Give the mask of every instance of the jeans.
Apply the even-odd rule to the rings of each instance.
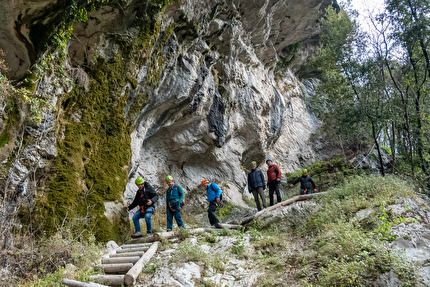
[[[257,210],[260,211],[261,209],[260,201],[258,197],[259,195],[260,197],[262,202],[263,208],[266,208],[266,201],[263,189],[264,188],[260,186],[260,187],[255,188],[251,190],[252,193],[257,206]]]
[[[271,207],[274,203],[274,193],[276,192],[277,199],[277,203],[281,202],[281,197],[279,189],[280,185],[280,181],[274,180],[269,183],[269,189],[270,205]]]
[[[215,211],[218,206],[218,204],[215,200],[211,202],[210,203],[208,210],[208,215],[211,226],[216,224],[220,222],[219,221],[215,214]]]
[[[184,224],[181,217],[181,213],[179,207],[179,203],[172,203],[171,206],[174,210],[175,211],[171,211],[169,207],[167,206],[166,210],[167,218],[167,231],[172,230],[173,221],[173,217],[174,217],[178,225],[178,227],[182,227],[185,228]]]
[[[149,207],[146,209],[146,213],[142,213],[140,209],[136,211],[136,212],[133,217],[133,221],[135,228],[136,232],[140,232],[141,231],[140,226],[139,219],[143,217],[145,218],[145,220],[147,228],[147,233],[152,233],[152,223],[151,218],[154,211],[154,207]]]

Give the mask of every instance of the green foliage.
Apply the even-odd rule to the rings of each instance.
[[[142,273],[149,274],[154,274],[159,267],[160,265],[158,263],[154,263],[150,262],[148,263],[144,266],[144,267],[142,271]]]
[[[389,214],[387,214],[387,213],[384,206],[382,206],[382,209],[378,216],[377,229],[373,231],[373,234],[379,238],[381,240],[385,240],[389,242],[393,242],[397,237],[397,235],[391,234],[390,235],[390,231],[392,227],[402,223],[413,223],[417,222],[417,219],[411,218],[404,218],[400,217],[396,218],[390,218]]]
[[[363,172],[362,170],[355,169],[345,158],[338,154],[330,158],[314,162],[306,167],[310,176],[312,177],[319,191],[324,191],[331,187],[341,184],[345,179]],[[290,183],[302,175],[302,169],[289,173],[285,173],[285,177],[287,178],[287,182]],[[294,195],[298,194],[295,190]]]
[[[205,233],[203,234],[204,240],[205,241],[209,243],[216,243],[218,241],[215,232],[211,232],[209,233]]]
[[[404,264],[392,254],[385,242],[394,240],[389,231],[393,225],[413,219],[390,218],[383,207],[387,204],[394,204],[399,197],[414,197],[412,189],[406,183],[392,177],[368,176],[351,178],[342,185],[328,190],[326,194],[317,199],[318,203],[322,206],[318,213],[310,218],[309,223],[303,227],[302,236],[312,236],[311,243],[314,253],[302,253],[303,260],[319,268],[318,286],[368,286],[380,275],[393,269],[405,274],[401,279],[407,284],[415,282],[416,278],[411,267]],[[376,223],[363,225],[355,219],[355,214],[362,209],[372,209],[381,210],[378,216],[370,214],[368,219],[372,220]]]
[[[338,220],[346,219],[354,216],[355,213],[363,209],[378,207],[382,205],[395,203],[398,197],[414,197],[413,189],[405,183],[391,176],[384,177],[376,176],[358,176],[344,182],[343,185],[331,189],[323,196],[315,200],[324,207],[316,216],[312,218],[307,228],[322,230],[325,224]]]
[[[231,214],[233,207],[232,205],[224,202],[222,207],[221,208],[217,208],[215,212],[217,217],[218,217],[220,221],[222,221]]]
[[[176,251],[171,259],[171,263],[186,262],[192,261],[197,262],[204,262],[207,260],[208,256],[199,246],[191,244],[188,239],[182,242],[182,243]]]
[[[234,243],[232,247],[232,253],[238,255],[242,255],[244,251],[245,243],[243,236],[243,233],[241,233],[238,238]]]

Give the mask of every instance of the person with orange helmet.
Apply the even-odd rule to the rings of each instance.
[[[205,179],[201,183],[202,187],[203,186],[207,193],[207,201],[209,202],[208,215],[208,216],[211,226],[215,226],[216,228],[220,228],[219,221],[215,213],[216,209],[219,205],[222,198],[222,191],[217,184],[213,183],[209,183],[209,181]]]

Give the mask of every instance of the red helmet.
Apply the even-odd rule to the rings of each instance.
[[[209,183],[209,181],[207,180],[202,180],[201,185],[203,185],[207,183]]]

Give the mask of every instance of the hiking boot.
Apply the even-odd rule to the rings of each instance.
[[[132,238],[137,238],[142,237],[142,236],[141,232],[137,232],[131,235]]]
[[[214,224],[215,228],[223,229],[222,228],[222,227],[219,222],[218,222]]]

